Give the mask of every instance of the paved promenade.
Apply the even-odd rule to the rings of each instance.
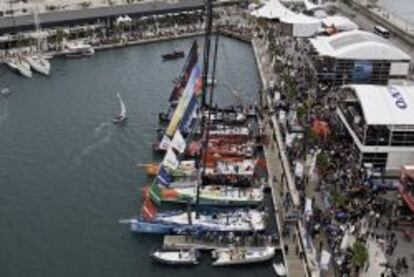
[[[269,181],[272,188],[272,194],[278,223],[283,227],[278,229],[282,232],[286,228],[288,223],[284,222],[286,212],[282,204],[283,200],[281,196],[286,192],[290,194],[293,204],[292,210],[296,210],[299,206],[299,198],[297,190],[294,184],[293,179],[288,161],[284,151],[278,151],[284,147],[276,118],[274,115],[265,115],[262,123],[267,133],[268,143],[264,148],[266,158],[268,165],[269,177]],[[306,243],[303,238],[303,229],[301,221],[290,223],[290,230],[291,238],[285,238],[281,235],[281,240],[282,250],[288,271],[288,276],[319,276],[319,268],[315,257],[306,248]],[[274,71],[270,69],[270,63],[266,53],[267,49],[263,48],[265,44],[257,39],[253,39],[252,43],[256,58],[260,76],[264,90],[268,89],[271,82],[276,80],[277,76]],[[267,102],[270,100],[265,96],[261,102]],[[286,254],[285,248],[288,250]]]

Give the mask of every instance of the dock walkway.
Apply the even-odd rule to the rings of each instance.
[[[210,240],[195,238],[191,236],[179,235],[165,235],[164,238],[163,247],[166,249],[194,249],[206,251],[215,250],[213,249],[229,247],[228,243],[219,243],[216,239]],[[276,249],[280,249],[280,247],[276,246]]]
[[[290,171],[285,171],[281,155],[277,141],[273,137],[280,138],[280,136],[274,136],[274,123],[275,119],[265,116],[262,122],[264,128],[267,132],[267,136],[269,140],[268,144],[264,147],[264,151],[267,163],[269,175],[269,183],[272,189],[272,195],[278,224],[280,225],[280,220],[285,218],[283,203],[281,197],[285,191],[284,185],[286,185],[286,192],[290,193],[295,206],[298,206],[299,198],[291,180],[291,176],[285,176],[290,175]],[[285,240],[282,235],[280,238],[284,260],[288,271],[288,276],[298,277],[309,276],[311,275],[305,262],[305,259],[300,258],[299,252],[306,253],[300,240],[300,230],[293,225],[293,234],[292,239],[289,238]],[[277,77],[269,68],[270,62],[267,67],[265,65],[267,58],[258,47],[259,43],[258,39],[253,39],[252,42],[253,49],[255,54],[260,76],[264,89],[268,88],[272,80],[275,81]],[[269,100],[263,99],[265,103]],[[282,229],[278,226],[281,233]],[[286,180],[290,178],[290,182]],[[283,224],[283,228],[287,227]],[[262,97],[263,95],[258,96]]]
[[[192,249],[192,248],[200,250],[212,250],[221,246],[214,241],[208,241],[199,239],[192,237],[181,235],[165,235],[164,238],[163,246],[167,249]]]

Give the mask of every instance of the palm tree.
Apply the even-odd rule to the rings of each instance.
[[[352,263],[354,264],[357,271],[365,265],[369,258],[369,256],[368,251],[365,245],[365,244],[360,241],[357,240],[354,244],[352,250]]]

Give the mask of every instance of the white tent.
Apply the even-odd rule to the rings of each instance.
[[[285,6],[278,0],[271,0],[261,7],[251,12],[251,15],[257,17],[269,19],[277,19],[283,23],[288,24],[292,26],[292,35],[296,37],[307,37],[312,36],[320,30],[321,26],[321,22],[319,19],[301,14],[296,13],[292,11]]]
[[[298,37],[308,37],[312,36],[320,31],[321,27],[321,22],[319,19],[304,15],[305,14],[298,14],[294,13],[289,15],[281,17],[280,21],[293,26],[293,36]]]

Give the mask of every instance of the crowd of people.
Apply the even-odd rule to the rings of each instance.
[[[263,109],[272,116],[276,114],[286,147],[285,152],[295,176],[295,184],[300,196],[300,210],[305,211],[305,201],[310,198],[313,209],[310,216],[305,216],[304,223],[309,241],[320,255],[326,241],[332,254],[335,266],[344,276],[351,276],[369,265],[368,248],[367,241],[370,233],[377,240],[386,236],[387,245],[383,249],[388,256],[393,255],[398,240],[395,235],[393,216],[397,208],[396,200],[388,198],[386,191],[378,189],[373,183],[372,169],[366,168],[359,163],[358,157],[354,153],[351,138],[338,121],[336,114],[336,106],[338,102],[337,88],[326,84],[318,83],[310,64],[311,48],[303,39],[284,36],[278,23],[262,23],[256,30],[265,43],[270,54],[271,65],[276,73],[275,81],[265,93],[273,100]],[[400,257],[395,263],[382,265],[384,276],[393,276],[410,266],[406,257]],[[367,254],[362,264],[354,261],[355,252],[354,245],[346,241],[347,233],[364,246]],[[283,204],[287,211],[291,205],[290,194],[285,194]],[[322,129],[315,129],[315,123],[321,123]],[[296,171],[299,164],[302,171],[299,175]],[[315,166],[307,166],[313,162]],[[285,230],[284,235],[290,232]]]

